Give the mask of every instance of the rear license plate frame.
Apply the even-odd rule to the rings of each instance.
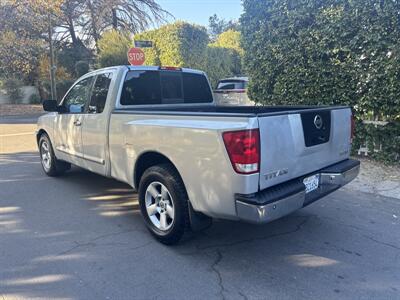
[[[318,188],[320,184],[320,176],[319,174],[316,174],[306,177],[303,179],[303,183],[305,187],[305,193],[307,194],[318,189]]]

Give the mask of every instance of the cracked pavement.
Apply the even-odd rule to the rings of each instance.
[[[400,299],[400,219],[400,203],[398,199],[347,188],[338,191],[306,208],[287,217],[262,226],[226,221],[215,221],[212,227],[202,232],[187,235],[182,243],[173,247],[161,245],[152,238],[145,228],[138,210],[137,198],[127,185],[75,168],[61,178],[49,178],[43,174],[40,163],[29,136],[20,144],[21,137],[12,136],[0,140],[7,152],[0,155],[0,299],[33,299],[37,298],[68,299],[326,299]],[[7,125],[3,125],[2,132],[7,132]]]

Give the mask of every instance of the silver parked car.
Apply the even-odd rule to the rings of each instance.
[[[235,105],[254,105],[254,102],[249,99],[247,93],[248,77],[234,77],[222,79],[218,81],[216,89],[214,91],[214,95],[216,104],[221,106],[228,105],[226,106]]]

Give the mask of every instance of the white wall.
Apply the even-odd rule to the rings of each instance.
[[[35,94],[39,95],[38,89],[34,86],[23,86],[21,88],[23,96],[21,101],[17,102],[20,103],[29,104],[29,99],[31,96],[31,95]],[[10,104],[11,102],[9,98],[6,94],[4,90],[0,90],[0,104]]]

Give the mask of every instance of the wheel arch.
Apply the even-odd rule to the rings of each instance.
[[[181,175],[178,169],[171,159],[157,151],[147,151],[140,154],[136,161],[134,169],[133,179],[135,188],[138,189],[141,178],[146,170],[151,167],[156,165],[163,164],[168,164],[172,166],[178,174],[186,189],[186,187],[184,183]]]
[[[45,134],[50,138],[48,133],[45,129],[42,129],[38,130],[38,131],[36,135],[36,140],[38,145],[39,145],[40,137],[44,134]]]
[[[178,169],[172,161],[166,156],[156,151],[148,151],[141,154],[138,158],[135,165],[134,172],[134,184],[136,189],[138,190],[140,180],[145,171],[149,168],[153,166],[161,164],[166,163],[173,167],[177,173],[182,183],[188,198],[189,225],[193,231],[199,231],[204,229],[208,227],[212,224],[212,218],[209,217],[200,212],[196,212],[193,208],[188,192],[187,188],[183,179]]]

